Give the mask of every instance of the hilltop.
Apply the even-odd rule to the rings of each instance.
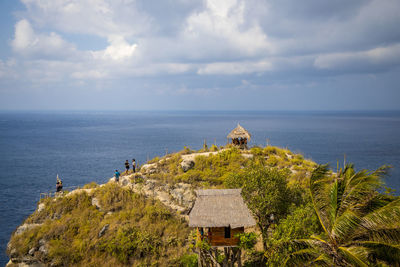
[[[287,187],[296,192],[299,200],[303,197],[301,191],[306,188],[311,174],[316,167],[316,163],[286,149],[271,146],[263,147],[254,147],[248,150],[242,150],[232,146],[221,148],[213,146],[209,149],[205,147],[199,151],[193,151],[187,148],[179,152],[155,158],[143,165],[136,174],[129,173],[121,176],[119,184],[112,178],[105,184],[99,185],[92,183],[79,189],[39,201],[37,208],[12,235],[6,251],[11,259],[7,266],[21,266],[25,263],[29,266],[123,266],[127,265],[144,266],[192,266],[196,261],[196,256],[193,252],[192,235],[187,223],[187,215],[195,199],[194,189],[199,188],[232,188],[232,179],[257,165],[285,173]]]

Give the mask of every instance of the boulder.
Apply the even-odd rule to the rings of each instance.
[[[95,206],[95,207],[101,211],[102,209],[100,205],[100,203],[98,199],[94,197],[93,197],[91,201],[91,204]]]
[[[154,163],[150,164],[145,164],[141,167],[140,172],[147,174],[152,174],[157,172],[157,163]]]
[[[180,164],[183,171],[186,172],[194,167],[194,163],[195,164],[193,160],[188,159],[184,159],[181,163],[182,164]]]

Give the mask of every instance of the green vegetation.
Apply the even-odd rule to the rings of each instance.
[[[371,173],[365,170],[356,172],[351,164],[334,173],[325,165],[320,166],[300,154],[295,154],[288,150],[270,146],[264,147],[252,147],[249,151],[230,146],[221,149],[214,145],[209,147],[205,144],[199,152],[210,153],[194,156],[195,151],[186,147],[182,151],[151,160],[155,168],[144,176],[139,173],[130,178],[136,183],[145,183],[145,179],[154,179],[160,184],[190,183],[193,188],[242,188],[243,199],[255,216],[258,226],[255,233],[246,233],[239,235],[240,247],[246,251],[243,266],[296,266],[312,265],[319,266],[398,266],[400,262],[400,198],[393,195],[393,190],[384,186],[382,178],[386,172],[385,166]],[[11,244],[21,258],[33,248],[39,248],[45,239],[48,247],[47,257],[37,249],[35,255],[38,259],[59,266],[197,266],[197,255],[193,253],[193,248],[209,249],[208,242],[199,242],[193,247],[190,238],[192,234],[185,221],[158,201],[135,193],[114,183],[109,183],[102,187],[92,183],[83,187],[88,191],[66,196],[41,200],[40,204],[44,204],[44,209],[31,215],[24,223],[40,223],[40,226],[11,237]],[[194,161],[192,168],[184,172],[181,166],[182,161],[191,157]]]
[[[377,191],[383,187],[382,178],[387,171],[385,166],[372,172],[364,170],[355,173],[353,165],[347,165],[335,175],[331,175],[326,165],[322,165],[315,170],[310,180],[310,188],[311,202],[323,230],[321,234],[313,234],[307,239],[300,239],[292,242],[297,249],[287,260],[288,265],[306,265],[310,264],[332,266],[397,266],[400,262],[400,198],[381,194]]]
[[[209,150],[212,152],[219,152],[205,156],[201,155],[194,157],[194,167],[185,173],[180,166],[182,160],[181,155],[190,154],[196,152],[186,148],[182,151],[172,155],[168,155],[160,159],[154,160],[148,163],[153,163],[158,162],[158,172],[149,175],[149,178],[160,180],[167,183],[172,183],[183,182],[190,183],[196,187],[215,187],[217,188],[224,187],[225,180],[230,176],[242,172],[254,162],[258,162],[268,167],[274,167],[278,169],[287,169],[291,171],[287,174],[289,177],[288,181],[289,185],[301,185],[305,187],[308,183],[308,178],[313,170],[317,166],[314,162],[305,159],[301,154],[294,154],[288,150],[269,146],[264,148],[258,147],[254,147],[247,151],[240,150],[236,147],[228,146],[220,151],[214,144]],[[203,149],[197,152],[204,152],[204,147]]]
[[[188,250],[187,238],[189,231],[187,224],[171,212],[159,202],[134,193],[115,184],[111,183],[94,190],[91,196],[84,192],[54,199],[44,199],[45,209],[39,213],[35,213],[27,219],[26,223],[43,223],[40,227],[36,227],[21,234],[12,236],[11,242],[17,250],[17,254],[21,256],[26,255],[31,248],[40,246],[41,239],[47,240],[50,259],[54,266],[108,266],[141,265],[145,266],[152,265],[164,266],[179,265],[181,258]],[[92,203],[93,198],[98,199],[101,209],[97,209]],[[108,224],[108,228],[101,237],[100,234],[101,229]],[[37,257],[45,262],[47,259],[38,252]]]
[[[225,181],[228,188],[242,188],[242,195],[249,208],[253,213],[257,219],[257,223],[261,231],[263,240],[264,248],[266,248],[269,228],[273,223],[277,222],[286,215],[291,201],[291,193],[287,185],[286,177],[288,173],[288,171],[284,169],[280,170],[266,167],[260,164],[255,164],[242,173],[233,174]]]

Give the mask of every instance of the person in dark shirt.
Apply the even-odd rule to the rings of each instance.
[[[126,171],[126,175],[128,172],[130,167],[129,164],[128,160],[126,160],[125,165]]]
[[[56,192],[60,192],[62,189],[63,187],[62,182],[57,176],[56,191]]]

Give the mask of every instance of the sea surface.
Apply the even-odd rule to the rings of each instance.
[[[11,234],[24,219],[35,210],[41,192],[54,191],[57,173],[62,179],[65,187],[80,186],[90,182],[105,183],[113,174],[115,169],[124,170],[124,160],[135,158],[140,165],[154,157],[181,150],[185,146],[195,149],[200,149],[205,139],[208,144],[224,145],[227,141],[226,136],[239,123],[253,135],[249,146],[260,145],[265,146],[267,142],[271,145],[285,147],[319,163],[329,163],[335,168],[338,161],[342,163],[346,154],[346,161],[355,163],[357,169],[375,169],[384,164],[392,165],[391,175],[386,179],[388,186],[400,192],[400,112],[250,112],[245,111],[169,112],[146,112],[0,112],[0,265],[4,266],[8,260],[5,252],[7,243]]]

